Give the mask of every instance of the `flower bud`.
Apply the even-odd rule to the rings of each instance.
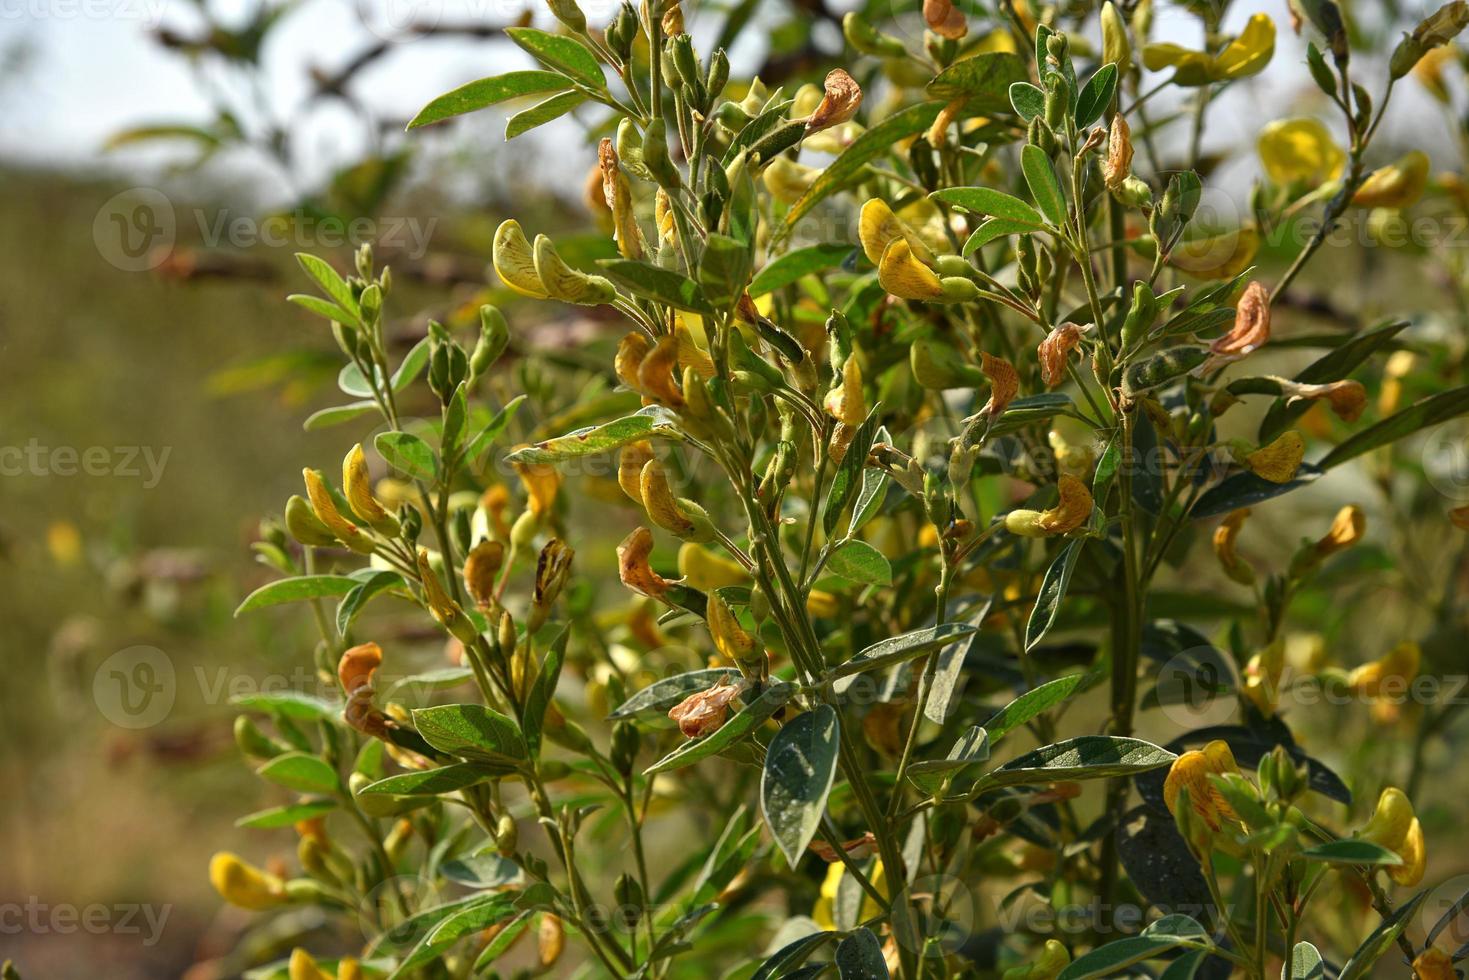
[[[498,227],[493,240],[492,253],[492,264],[497,274],[507,287],[520,294],[534,298],[547,298],[549,294],[537,273],[534,252],[518,222],[513,219],[507,219]]]
[[[284,880],[251,865],[230,852],[220,852],[215,854],[211,860],[209,872],[211,884],[225,901],[238,907],[256,911],[264,910],[283,904],[287,901]]]
[[[237,746],[245,755],[263,759],[273,758],[288,750],[283,746],[277,744],[260,730],[253,720],[248,715],[240,715],[235,718],[234,735]]]
[[[649,123],[645,130],[643,141],[643,163],[658,184],[670,192],[680,187],[682,182],[680,172],[670,158],[668,149],[666,124],[663,119],[658,118]]]
[[[292,495],[288,500],[285,510],[285,522],[287,530],[298,543],[309,546],[322,547],[336,546],[337,540],[330,530],[315,514],[306,500],[298,495]]]
[[[585,34],[587,27],[587,22],[583,12],[574,0],[547,0],[547,5],[555,17],[574,34]]]
[[[497,822],[494,835],[497,853],[503,857],[509,858],[515,854],[518,846],[518,831],[516,822],[509,813],[502,813]]]
[[[317,518],[340,541],[356,553],[371,554],[375,549],[375,545],[356,525],[342,516],[330,491],[320,473],[308,468],[303,470],[303,476],[313,510]]]
[[[505,317],[496,307],[487,304],[480,307],[481,332],[469,359],[470,383],[485,375],[504,352],[509,343],[509,329]]]
[[[637,879],[624,871],[617,879],[614,886],[614,897],[618,905],[618,913],[621,918],[621,923],[625,929],[632,930],[642,918],[645,896],[641,886]]]
[[[639,487],[641,499],[650,519],[660,527],[682,537],[695,531],[693,522],[680,510],[668,482],[666,472],[658,460],[652,459],[645,464],[640,474]]]
[[[420,547],[417,556],[417,567],[424,595],[424,602],[435,619],[444,628],[466,645],[472,644],[477,634],[472,623],[452,598],[447,594],[438,575],[430,565],[428,552]]]
[[[343,486],[349,505],[356,516],[383,534],[391,537],[397,534],[400,528],[397,520],[387,512],[372,493],[370,476],[367,467],[363,449],[360,443],[353,447],[343,460]]]

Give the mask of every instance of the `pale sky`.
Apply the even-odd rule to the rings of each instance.
[[[26,53],[19,66],[0,74],[0,160],[81,168],[121,168],[147,176],[170,158],[167,152],[135,150],[103,155],[98,151],[109,133],[142,123],[207,121],[208,102],[201,94],[197,77],[181,57],[160,50],[148,33],[161,24],[188,33],[197,22],[193,0],[0,0],[0,62],[11,63],[17,50]],[[309,89],[307,67],[336,68],[378,40],[375,30],[396,37],[393,27],[415,19],[438,18],[445,23],[506,23],[527,7],[522,0],[304,0],[273,36],[266,52],[269,103],[278,106],[297,106]],[[1284,0],[1238,0],[1226,26],[1236,29],[1251,12],[1263,11],[1275,18],[1279,36],[1275,61],[1265,75],[1227,91],[1211,110],[1208,147],[1240,146],[1242,159],[1229,171],[1236,182],[1247,184],[1255,165],[1247,149],[1264,121],[1295,113],[1316,112],[1335,124],[1304,74],[1302,42],[1291,34]],[[427,39],[404,42],[357,78],[357,92],[371,91],[371,101],[382,116],[405,119],[433,97],[472,79],[530,65],[528,57],[505,41]],[[314,111],[299,125],[311,181],[331,163],[356,159],[361,130],[341,109]],[[1450,147],[1440,115],[1416,84],[1404,83],[1384,135],[1385,140],[1418,141],[1439,154]],[[534,151],[547,154],[548,166],[583,165],[590,156],[569,127],[531,134]],[[1170,4],[1161,3],[1153,37],[1196,44],[1196,20]],[[497,142],[504,118],[482,113],[463,124],[460,133]],[[737,66],[759,57],[764,31],[749,27],[732,53]],[[257,161],[211,163],[215,175],[263,174]],[[605,20],[614,0],[589,0],[583,4],[594,21]],[[226,12],[250,9],[249,0],[218,0],[216,8]],[[553,24],[541,3],[531,0],[540,26]]]

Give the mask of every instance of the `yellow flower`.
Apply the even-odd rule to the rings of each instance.
[[[251,910],[264,910],[283,904],[286,900],[284,881],[276,876],[250,865],[234,854],[227,852],[218,852],[211,859],[209,873],[211,884],[224,900],[235,906]]]
[[[1287,483],[1293,479],[1303,459],[1305,446],[1303,437],[1294,430],[1288,430],[1270,443],[1246,455],[1245,463],[1250,471],[1268,481],[1279,484]]]
[[[1283,640],[1277,639],[1255,655],[1246,664],[1244,694],[1266,718],[1274,714],[1279,701],[1279,686],[1285,663],[1285,646]]]
[[[680,549],[678,557],[678,566],[680,574],[689,586],[704,591],[731,586],[744,585],[749,582],[749,575],[741,565],[714,553],[695,542],[685,542]]]
[[[1347,684],[1352,693],[1372,698],[1382,696],[1384,683],[1395,689],[1386,692],[1400,697],[1405,694],[1407,685],[1417,676],[1421,662],[1421,650],[1418,644],[1412,641],[1403,641],[1378,660],[1360,666],[1351,671],[1347,679]]]
[[[639,440],[625,446],[620,450],[617,482],[627,496],[641,505],[642,499],[640,484],[641,474],[644,467],[654,457],[651,443],[646,440]]]
[[[695,529],[694,523],[682,512],[671,490],[664,467],[657,459],[650,459],[644,466],[640,474],[639,484],[640,496],[650,519],[660,527],[680,536],[692,533]]]
[[[1255,576],[1253,568],[1237,555],[1236,547],[1237,539],[1250,512],[1250,508],[1241,508],[1230,513],[1213,533],[1213,546],[1216,557],[1230,579],[1240,584],[1248,586],[1254,584]]]
[[[1239,274],[1249,267],[1258,251],[1261,243],[1261,236],[1253,225],[1245,224],[1236,230],[1181,242],[1169,256],[1168,263],[1194,276],[1203,279],[1229,279]]]
[[[679,408],[684,404],[684,398],[674,380],[674,370],[678,363],[678,341],[674,335],[666,334],[660,338],[649,353],[641,359],[637,371],[638,390],[646,396],[668,407]]]
[[[1458,60],[1458,52],[1454,44],[1450,43],[1428,50],[1413,68],[1412,73],[1434,98],[1447,105],[1452,99],[1443,73],[1445,68]]]
[[[1274,52],[1276,30],[1272,19],[1264,14],[1254,14],[1240,35],[1216,55],[1187,49],[1173,43],[1157,43],[1145,45],[1143,52],[1143,63],[1149,71],[1158,71],[1170,66],[1175,69],[1174,84],[1187,87],[1195,87],[1221,81],[1238,79],[1259,73],[1269,62]]]
[[[1207,823],[1210,829],[1217,832],[1225,822],[1237,819],[1235,813],[1219,791],[1209,779],[1209,775],[1221,775],[1240,771],[1227,743],[1221,740],[1214,740],[1205,745],[1203,749],[1184,752],[1174,761],[1166,777],[1164,787],[1164,800],[1170,812],[1175,814],[1181,790],[1187,789],[1192,810]]]
[[[859,216],[859,240],[868,259],[875,265],[881,265],[887,248],[893,242],[899,239],[905,240],[919,262],[931,262],[934,255],[916,231],[895,214],[886,202],[878,198],[873,198],[864,203]]]
[[[1427,185],[1429,175],[1430,161],[1426,153],[1414,149],[1390,165],[1380,168],[1368,176],[1353,196],[1352,204],[1363,207],[1402,208],[1413,203],[1420,197]]]
[[[922,301],[939,301],[945,297],[944,287],[938,275],[915,256],[909,242],[903,238],[897,238],[889,242],[881,257],[878,272],[879,282],[888,293],[902,299]]]
[[[318,519],[335,537],[352,550],[364,554],[371,553],[375,547],[372,541],[354,524],[341,514],[325,481],[317,471],[305,468],[303,475],[312,509]]]
[[[1458,980],[1458,974],[1449,954],[1435,947],[1429,947],[1416,957],[1412,965],[1413,971],[1420,980]]]
[[[1036,523],[1039,528],[1049,534],[1064,534],[1079,528],[1089,517],[1093,509],[1093,499],[1085,482],[1069,474],[1061,474],[1058,483],[1060,499],[1056,506],[1040,513]]]
[[[495,600],[495,584],[498,573],[503,564],[505,548],[501,542],[482,539],[472,548],[465,561],[463,575],[468,593],[482,610],[494,605]]]
[[[845,425],[854,428],[860,425],[867,413],[862,385],[862,376],[859,362],[855,356],[848,356],[841,369],[842,373],[840,383],[828,392],[823,403],[825,410],[834,418]]]
[[[821,173],[820,169],[800,164],[783,155],[773,160],[765,169],[762,175],[762,181],[777,201],[788,205],[794,203],[804,195]]]
[[[1296,118],[1273,121],[1265,126],[1257,139],[1257,149],[1266,173],[1272,183],[1282,187],[1294,185],[1313,187],[1340,177],[1345,164],[1345,154],[1322,123],[1314,118]]]
[[[812,909],[811,918],[823,929],[830,930],[835,928],[834,919],[834,904],[845,870],[845,863],[838,862],[829,866],[821,887],[819,897]],[[888,896],[883,865],[877,858],[867,876],[876,891],[883,896]],[[881,910],[874,898],[863,889],[864,898],[858,913],[858,921],[865,921],[881,914]]]
[[[743,673],[750,667],[755,675],[763,675],[762,668],[766,658],[757,640],[743,629],[734,613],[716,592],[709,592],[706,613],[707,625],[716,650],[730,662],[740,667]]]
[[[1388,867],[1389,876],[1399,885],[1410,886],[1418,884],[1422,879],[1426,862],[1426,849],[1422,829],[1411,802],[1403,792],[1395,787],[1388,787],[1382,791],[1373,815],[1357,836],[1392,851],[1402,858],[1404,864]]]
[[[1364,536],[1366,528],[1366,517],[1363,511],[1354,505],[1347,505],[1338,512],[1327,534],[1316,543],[1315,550],[1318,556],[1325,557],[1343,550],[1357,543]]]
[[[520,294],[534,298],[547,298],[548,293],[536,271],[534,252],[518,222],[513,219],[507,219],[498,228],[493,239],[492,254],[492,264],[497,274],[507,287]]]
[[[586,274],[569,266],[560,256],[550,238],[539,234],[534,242],[533,259],[535,274],[549,296],[562,302],[581,305],[597,305],[610,302],[615,297],[615,288],[604,277]]]
[[[362,688],[371,686],[376,672],[381,665],[383,658],[382,651],[378,643],[368,642],[350,648],[343,653],[338,663],[338,677],[343,691],[348,695],[352,695]]]
[[[336,980],[332,976],[321,969],[313,957],[304,949],[298,947],[293,950],[289,962],[288,974],[289,980]]]
[[[373,494],[363,449],[360,443],[353,447],[343,461],[343,485],[346,498],[353,513],[377,530],[389,536],[396,535],[399,529],[398,521],[386,511]]]
[[[513,463],[512,465],[520,479],[527,495],[527,509],[535,518],[540,518],[550,513],[556,499],[562,480],[559,470],[551,463]]]

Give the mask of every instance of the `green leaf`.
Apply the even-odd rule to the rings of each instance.
[[[336,809],[337,805],[332,799],[274,807],[250,814],[240,818],[235,822],[235,827],[255,829],[277,829],[291,826],[300,821],[316,818]]]
[[[860,481],[864,483],[863,474],[866,460],[880,423],[879,416],[880,402],[872,409],[854,434],[827,490],[822,508],[822,520],[824,532],[830,536]]]
[[[1078,539],[1068,543],[1048,568],[1040,587],[1035,605],[1028,620],[1025,634],[1026,652],[1030,651],[1044,638],[1056,621],[1061,602],[1064,597],[1081,551],[1085,543],[1084,539]]]
[[[480,953],[474,964],[473,975],[480,976],[485,969],[507,951],[525,931],[530,926],[532,917],[536,914],[533,909],[520,912],[511,920],[499,929],[491,940]]]
[[[353,621],[371,599],[379,593],[405,584],[402,576],[395,572],[383,570],[375,572],[347,593],[337,608],[336,623],[339,634],[345,637]]]
[[[974,252],[993,241],[1003,237],[1019,234],[1027,234],[1037,230],[1036,226],[1028,222],[996,217],[992,217],[987,219],[972,233],[963,246],[962,253],[965,257],[971,256]]]
[[[420,374],[429,361],[432,348],[432,339],[426,336],[413,346],[405,356],[393,374],[391,380],[392,391],[401,391],[413,382]]]
[[[1324,962],[1317,948],[1311,943],[1302,941],[1296,944],[1291,954],[1290,962],[1283,967],[1281,980],[1325,980],[1325,971]]]
[[[419,968],[437,960],[451,947],[466,936],[478,933],[495,924],[517,914],[512,893],[501,893],[490,896],[477,896],[464,907],[445,917],[429,930],[415,949],[398,966],[388,980],[395,980],[416,975]]]
[[[501,436],[527,397],[523,394],[515,397],[500,410],[473,439],[466,448],[464,456],[466,461],[474,461],[492,443]]]
[[[930,795],[936,795],[941,791],[944,780],[970,767],[987,761],[990,755],[990,743],[988,735],[983,727],[971,726],[952,746],[946,758],[939,760],[921,760],[910,765],[907,775],[915,785]]]
[[[530,27],[510,27],[503,32],[515,43],[543,64],[593,88],[604,89],[606,85],[602,70],[592,53],[579,42],[569,37],[552,34]]]
[[[985,789],[1066,780],[1077,780],[1129,776],[1167,766],[1176,758],[1175,754],[1146,741],[1114,736],[1081,736],[1034,750],[989,773],[980,783]]]
[[[560,91],[569,88],[571,83],[560,73],[540,70],[524,70],[480,79],[466,84],[432,100],[407,124],[407,129],[412,129],[478,110],[513,98],[540,93]]]
[[[868,671],[883,669],[944,647],[976,631],[976,626],[965,623],[948,623],[940,626],[916,630],[880,641],[864,649],[847,661],[835,667],[831,673],[831,678],[841,678]]]
[[[1383,920],[1370,936],[1359,947],[1338,974],[1338,980],[1360,980],[1371,975],[1371,969],[1376,962],[1392,945],[1407,927],[1429,892],[1425,889],[1397,908],[1390,916]]]
[[[714,668],[685,673],[659,680],[639,691],[608,715],[608,720],[619,720],[645,714],[661,714],[685,699],[690,694],[708,689],[719,684],[737,682],[740,676],[735,668]]]
[[[303,430],[313,431],[344,423],[376,410],[377,404],[369,399],[339,406],[335,406],[319,410],[307,417],[303,424]]]
[[[644,775],[649,776],[690,765],[719,752],[749,735],[789,701],[796,691],[795,685],[781,681],[774,681],[756,698],[719,728],[705,737],[688,741],[645,770]]]
[[[1345,839],[1325,843],[1308,849],[1302,853],[1302,857],[1318,860],[1332,864],[1366,866],[1394,866],[1403,864],[1402,858],[1396,853],[1382,846],[1366,840]]]
[[[358,309],[357,300],[348,284],[329,263],[314,255],[302,252],[295,255],[296,260],[303,270],[320,286],[332,303],[344,310],[355,314]]]
[[[1327,470],[1373,450],[1400,440],[1423,428],[1441,423],[1469,412],[1469,386],[1463,386],[1430,396],[1353,435],[1338,445],[1315,465]]]
[[[297,720],[331,720],[343,709],[341,704],[298,691],[284,690],[231,697],[230,704],[249,710],[263,711]]]
[[[943,106],[943,102],[926,102],[900,110],[858,136],[830,165],[826,167],[807,190],[788,211],[781,226],[775,233],[776,238],[782,237],[821,201],[859,173],[871,161],[893,150],[898,143],[907,137],[925,130],[933,123]]]
[[[560,93],[511,116],[507,121],[505,136],[507,141],[567,114],[582,104],[586,99],[582,93],[574,91]]]
[[[246,612],[280,604],[317,598],[343,595],[353,590],[358,584],[357,580],[346,576],[328,575],[309,575],[278,580],[267,584],[250,593],[235,610],[234,615],[238,616]]]
[[[1074,674],[1045,683],[1021,695],[988,719],[982,726],[988,733],[991,746],[997,744],[1007,733],[1032,720],[1048,709],[1064,701],[1074,693],[1084,678],[1083,674]]]
[[[1207,932],[1193,919],[1185,915],[1173,913],[1148,926],[1140,935],[1117,940],[1089,952],[1072,961],[1059,975],[1058,980],[1086,980],[1108,976],[1134,964],[1148,960],[1183,945],[1211,945]]]
[[[880,943],[872,931],[862,926],[842,940],[837,947],[834,960],[838,973],[839,980],[887,980],[889,973]]]
[[[777,980],[794,975],[804,962],[818,949],[834,938],[836,934],[830,931],[822,931],[818,930],[801,936],[782,946],[767,958],[753,975],[750,980]]]
[[[1088,81],[1080,92],[1077,106],[1076,123],[1079,128],[1088,126],[1099,118],[1111,102],[1116,89],[1118,77],[1117,65],[1109,63],[1100,68]]]
[[[437,458],[432,448],[423,440],[409,433],[398,431],[378,433],[374,441],[377,452],[392,466],[414,479],[431,480],[436,478],[438,470]]]
[[[360,320],[357,315],[344,309],[329,301],[311,294],[292,294],[287,296],[287,301],[301,307],[326,319],[349,326],[356,326]]]
[[[1015,82],[1010,85],[1008,92],[1010,103],[1015,112],[1028,124],[1032,118],[1044,115],[1045,103],[1045,92],[1037,86],[1028,82]]]
[[[889,478],[886,472],[875,468],[863,469],[861,486],[854,504],[847,532],[847,536],[855,536],[866,523],[876,516],[883,504],[889,482]]]
[[[999,418],[990,425],[989,432],[991,438],[1019,430],[1024,427],[1046,421],[1057,415],[1072,413],[1075,406],[1069,395],[1058,392],[1048,392],[1014,399]]]
[[[1250,472],[1242,472],[1229,477],[1203,494],[1189,511],[1190,516],[1196,520],[1227,513],[1242,507],[1251,507],[1267,500],[1284,494],[1313,482],[1322,475],[1322,471],[1313,464],[1302,464],[1293,480],[1282,484],[1272,483]]]
[[[795,868],[820,825],[836,770],[838,751],[838,715],[832,707],[822,703],[814,710],[803,713],[785,723],[773,737],[767,749],[761,784],[761,808],[773,837],[791,867]]]
[[[853,247],[847,243],[836,242],[809,246],[784,253],[766,265],[750,282],[748,291],[752,298],[761,296],[791,284],[806,276],[838,265],[853,253]]]
[[[966,108],[972,112],[983,113],[1005,112],[1012,108],[1011,89],[1014,84],[1028,80],[1028,71],[1024,60],[1016,54],[1007,52],[987,52],[955,61],[937,75],[926,87],[927,94],[946,103],[959,98],[966,98]]]
[[[559,678],[569,636],[569,628],[562,628],[548,648],[537,676],[523,706],[522,726],[530,757],[534,759],[539,753],[542,733],[546,712],[552,701]]]
[[[259,776],[284,787],[304,793],[334,794],[339,788],[339,778],[334,768],[319,757],[302,752],[293,752],[280,755],[268,761],[256,771]]]
[[[604,259],[598,263],[609,277],[640,297],[684,311],[709,316],[714,312],[699,286],[692,280],[675,271],[658,267],[646,262],[627,259]]]
[[[438,795],[454,792],[506,774],[511,771],[507,766],[493,767],[475,763],[460,763],[422,771],[415,771],[393,776],[372,783],[360,789],[359,794],[420,795]]]
[[[472,761],[515,764],[527,759],[526,745],[520,732],[512,719],[492,709],[476,704],[456,704],[414,710],[412,714],[414,723],[420,735],[432,746],[440,751]]]
[[[851,540],[833,552],[826,566],[831,572],[852,582],[882,586],[892,585],[892,570],[889,562],[875,547],[862,540]]]
[[[992,188],[982,187],[959,187],[940,190],[930,194],[930,198],[944,203],[961,211],[1001,218],[1035,231],[1048,230],[1047,220],[1034,207],[1018,198]]]
[[[1033,144],[1027,144],[1023,149],[1021,155],[1022,170],[1028,187],[1040,210],[1054,227],[1062,227],[1066,219],[1066,202],[1053,166],[1045,151]]]
[[[441,874],[451,881],[479,890],[493,888],[514,882],[521,877],[520,868],[512,861],[491,850],[445,862],[439,869]]]
[[[526,464],[553,463],[568,459],[609,451],[656,434],[655,430],[667,427],[660,424],[660,417],[640,413],[600,425],[587,427],[520,449],[506,457],[508,462]]]

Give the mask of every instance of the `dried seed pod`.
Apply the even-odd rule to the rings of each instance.
[[[601,176],[603,197],[612,214],[619,253],[626,258],[641,259],[647,249],[635,216],[630,186],[620,167],[618,155],[611,138],[604,137],[599,144],[598,151],[599,171]]]
[[[1048,388],[1054,388],[1065,380],[1067,363],[1071,353],[1080,343],[1082,328],[1075,323],[1065,322],[1053,328],[1037,347],[1037,353],[1042,379]]]
[[[729,704],[740,694],[741,688],[738,684],[717,684],[709,689],[692,694],[668,711],[668,717],[677,724],[682,734],[687,738],[701,738],[713,732],[723,725],[727,717]]]
[[[1130,137],[1130,129],[1122,113],[1118,112],[1113,117],[1108,136],[1108,152],[1103,165],[1104,185],[1111,191],[1120,191],[1131,174],[1131,164],[1134,152]]]
[[[1018,392],[1019,376],[1013,365],[1009,361],[981,351],[981,371],[991,384],[990,396],[980,412],[993,419],[1000,416]]]

